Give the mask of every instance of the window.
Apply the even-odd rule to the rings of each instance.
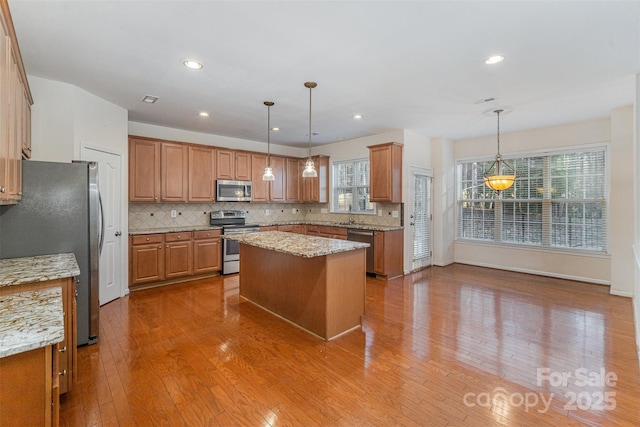
[[[360,159],[333,163],[333,169],[332,208],[332,212],[342,212],[346,213],[350,210],[355,213],[375,213],[375,203],[369,202],[369,159]]]
[[[457,168],[458,188],[458,239],[491,241],[504,243],[597,252],[607,252],[607,239],[606,154],[604,147],[594,149],[518,158],[507,160],[516,170],[516,181],[512,187],[498,194],[484,184],[483,175],[485,170],[490,167],[492,161],[470,161],[458,162]]]

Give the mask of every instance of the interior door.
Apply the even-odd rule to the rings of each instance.
[[[104,229],[103,246],[99,263],[99,303],[103,305],[123,295],[123,290],[126,286],[122,272],[122,262],[123,240],[121,224],[121,213],[122,189],[121,185],[122,175],[122,168],[121,155],[100,149],[83,146],[81,154],[82,160],[98,161],[98,184],[102,200],[104,219]]]
[[[431,265],[432,260],[431,239],[431,178],[428,174],[428,170],[412,169],[411,178],[412,176],[411,194],[412,198],[411,209],[409,219],[409,225],[411,230],[413,243],[412,248],[412,257],[411,270],[414,271]]]

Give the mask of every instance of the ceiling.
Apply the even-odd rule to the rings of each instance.
[[[266,142],[267,114],[263,101],[272,100],[271,125],[282,128],[270,137],[274,144],[302,147],[308,144],[309,90],[303,86],[306,80],[319,83],[313,94],[313,145],[319,145],[403,128],[426,136],[458,139],[495,133],[496,121],[482,112],[508,107],[514,111],[501,120],[501,131],[506,132],[609,116],[610,109],[634,103],[636,73],[640,73],[640,1],[161,1],[118,0],[110,1],[8,0],[27,74],[70,83],[128,110],[130,121]],[[184,59],[196,59],[205,65],[196,72],[183,66]],[[504,62],[489,67],[483,60],[496,53],[505,56]],[[160,97],[154,105],[140,102],[146,94]],[[198,117],[199,110],[211,113],[209,118]],[[353,114],[362,114],[365,118],[354,121]]]

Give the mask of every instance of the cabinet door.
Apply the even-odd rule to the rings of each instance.
[[[270,191],[269,190],[270,201],[275,202],[285,202],[285,175],[286,171],[285,166],[285,158],[276,156],[271,156],[271,164],[275,177],[274,181],[269,183]]]
[[[9,117],[8,130],[8,176],[6,190],[8,194],[8,199],[15,201],[21,199],[21,142],[19,139],[19,131],[21,127],[21,123],[20,119],[21,113],[21,102],[23,89],[18,70],[17,60],[14,52],[11,48],[9,65],[8,98]]]
[[[188,193],[188,146],[182,144],[170,143],[161,143],[161,188],[162,202],[182,202],[187,201]]]
[[[269,182],[261,180],[267,163],[267,155],[259,153],[254,153],[251,155],[252,175],[252,202],[269,202]]]
[[[196,274],[220,271],[221,269],[221,241],[220,237],[215,239],[201,240],[194,240],[193,244],[194,248],[193,259],[193,273]]]
[[[215,200],[215,149],[204,147],[189,146],[189,191],[188,201],[192,202],[211,202]]]
[[[190,275],[192,271],[192,241],[188,241],[167,243],[165,247],[165,279]]]
[[[247,152],[235,152],[235,179],[240,180],[251,181],[252,179],[251,158],[251,154]],[[261,173],[260,177],[263,175]]]
[[[143,245],[136,245],[131,247],[131,284],[137,284],[158,281],[164,279],[164,253],[162,243],[158,243]]]
[[[231,180],[235,179],[235,152],[232,150],[216,149],[216,178],[224,180]]]
[[[9,105],[9,86],[7,81],[9,73],[7,55],[7,51],[10,47],[10,39],[6,36],[2,25],[0,25],[0,76],[3,80],[0,86],[0,128],[7,134],[9,123],[9,113],[8,109]],[[9,200],[8,186],[9,146],[9,140],[5,135],[0,140],[0,204],[5,203]]]
[[[384,263],[384,257],[385,253],[384,244],[384,232],[374,231],[374,273],[378,274],[383,275],[385,274]]]
[[[129,144],[129,201],[134,202],[145,202],[149,203],[158,202],[158,198],[160,193],[160,143],[156,141],[137,139],[130,139]]]
[[[303,202],[322,203],[326,203],[328,200],[328,189],[329,187],[328,178],[329,157],[325,156],[313,156],[312,159],[313,159],[318,176],[315,178],[301,178],[303,182]]]
[[[387,143],[369,147],[370,153],[370,201],[375,202],[385,202],[400,203],[402,200],[402,145],[395,143]]]
[[[298,202],[302,201],[301,178],[303,162],[299,159],[287,158],[286,161],[286,202]]]

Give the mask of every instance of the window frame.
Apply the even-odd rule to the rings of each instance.
[[[343,210],[339,209],[335,202],[336,198],[336,191],[340,188],[348,188],[346,187],[337,187],[336,182],[336,170],[339,165],[352,164],[356,171],[358,163],[366,162],[369,166],[369,174],[370,172],[370,159],[367,157],[361,157],[363,158],[347,159],[331,162],[331,174],[330,209],[330,213],[343,214],[348,214],[349,210],[347,209]],[[371,211],[363,211],[358,209],[357,203],[352,205],[352,214],[363,215],[376,215],[376,202],[369,202],[372,207]],[[354,184],[354,185],[350,187],[352,190],[352,194],[357,194],[357,190],[360,188],[367,188],[369,196],[370,194],[371,186],[370,175],[367,180],[368,184],[367,186]],[[357,179],[353,180],[357,182]]]
[[[603,241],[604,249],[573,248],[568,246],[554,246],[549,240],[553,237],[545,232],[544,227],[552,224],[544,224],[540,243],[521,242],[505,240],[501,240],[504,227],[502,220],[503,208],[502,203],[523,202],[527,203],[538,202],[542,203],[542,215],[550,217],[553,205],[559,202],[563,202],[569,204],[575,201],[571,199],[560,199],[549,197],[546,191],[542,198],[512,199],[503,197],[504,191],[498,196],[494,193],[491,198],[463,199],[460,169],[460,164],[491,162],[495,159],[487,156],[467,157],[456,159],[455,177],[456,201],[455,217],[456,231],[456,241],[467,244],[492,245],[537,251],[569,253],[577,255],[596,256],[610,256],[610,228],[611,224],[610,201],[610,142],[581,145],[551,149],[513,153],[502,158],[510,162],[517,160],[540,157],[549,159],[553,156],[586,152],[602,152],[604,157],[603,188],[603,199],[592,199],[597,200],[604,204],[603,229]],[[494,205],[494,216],[492,238],[486,238],[462,237],[462,203],[490,203]],[[544,166],[543,175],[545,188],[551,185],[551,179],[548,175],[551,167]],[[586,202],[581,199],[575,202]],[[524,179],[531,179],[529,175]]]

